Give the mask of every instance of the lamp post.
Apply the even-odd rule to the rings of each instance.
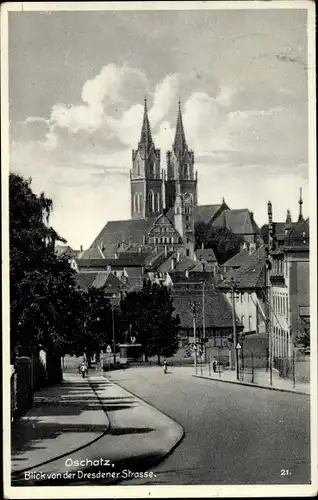
[[[236,372],[237,380],[239,380],[239,360],[237,344],[237,337],[236,320],[235,301],[236,281],[232,276],[231,283],[231,291],[232,309],[233,329],[233,340],[235,352],[235,358]]]
[[[114,315],[114,311],[113,304],[111,301],[111,305],[112,321],[112,334],[113,352],[113,359],[114,365],[116,362],[116,349],[115,332],[115,328]]]
[[[205,281],[203,281],[202,290],[202,334],[203,342],[205,342]],[[204,351],[204,360],[206,364],[206,348]],[[206,345],[207,344],[204,344],[204,349]]]
[[[197,354],[196,335],[196,305],[194,302],[192,307],[193,319],[193,323],[194,341],[194,360],[195,374],[197,374]]]

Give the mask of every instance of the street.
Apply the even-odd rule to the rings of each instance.
[[[126,480],[124,484],[285,484],[308,484],[310,480],[310,403],[309,396],[269,390],[258,389],[201,379],[192,378],[192,367],[169,367],[169,373],[165,375],[161,366],[149,368],[133,368],[123,371],[110,372],[110,379],[137,395],[174,419],[185,428],[185,437],[173,452],[160,464],[152,469],[156,475],[155,479]]]

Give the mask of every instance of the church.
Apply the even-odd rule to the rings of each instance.
[[[170,150],[166,152],[166,168],[162,168],[161,150],[156,148],[152,136],[147,107],[147,101],[145,98],[140,140],[136,149],[132,150],[132,167],[130,172],[131,217],[127,220],[108,221],[90,247],[81,254],[80,259],[115,258],[121,253],[131,252],[135,253],[168,252],[178,252],[182,259],[190,259],[196,261],[195,242],[195,223],[202,221],[212,227],[226,227],[234,233],[242,235],[247,245],[256,247],[260,242],[260,231],[253,217],[253,213],[246,209],[231,210],[223,199],[221,204],[198,205],[198,174],[195,170],[195,159],[194,152],[188,146],[184,129],[180,101],[178,107],[175,136]]]

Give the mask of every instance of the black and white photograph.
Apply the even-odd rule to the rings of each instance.
[[[310,496],[317,494],[316,146],[315,97],[315,4],[310,1],[122,2],[6,3],[1,7],[2,103],[2,196],[4,468],[6,498],[127,498]]]

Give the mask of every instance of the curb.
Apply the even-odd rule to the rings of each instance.
[[[286,392],[290,393],[303,395],[310,396],[310,393],[308,393],[291,389],[285,389],[262,385],[245,382],[240,382],[232,381],[216,378],[209,377],[202,375],[203,376],[200,375],[192,374],[193,377],[198,378],[202,378],[208,380],[238,385],[245,386],[276,391],[281,392]]]
[[[134,457],[128,458],[125,462],[125,459],[120,462],[120,466],[123,468],[129,468],[129,463],[136,463],[139,467],[138,471],[145,471],[154,466],[159,464],[166,458],[172,454],[182,441],[186,435],[184,427],[182,425],[169,415],[130,390],[128,390],[119,383],[115,382],[108,378],[103,375],[107,381],[119,386],[122,389],[133,396],[144,404],[149,406],[165,416],[176,424],[182,429],[182,433],[180,437],[172,447],[165,453],[156,456],[150,455],[144,455],[144,457],[132,458]],[[113,480],[107,484],[117,484],[123,482],[123,480]],[[139,461],[142,461],[142,464],[139,464]]]
[[[87,379],[88,381],[88,384],[96,396],[100,403],[102,409],[107,419],[107,423],[105,426],[105,431],[97,437],[83,445],[73,450],[69,450],[62,454],[30,467],[13,472],[11,476],[11,482],[19,481],[19,476],[26,472],[34,470],[40,467],[61,459],[66,457],[72,453],[72,454],[82,450],[91,445],[95,443],[104,437],[109,432],[110,428],[110,421],[108,417],[107,413],[104,408],[98,395]]]
[[[154,409],[158,412],[164,415],[179,426],[182,431],[181,435],[173,446],[166,452],[161,451],[157,452],[150,450],[145,454],[123,458],[116,462],[116,466],[112,470],[112,472],[118,472],[127,469],[131,470],[133,472],[144,472],[163,461],[166,457],[170,455],[180,443],[185,436],[185,432],[183,427],[171,417],[133,393],[127,390],[119,384],[117,384],[110,379],[102,377],[108,382],[116,386],[117,385],[123,390],[134,397],[134,398]],[[72,482],[67,480],[59,482],[54,481],[54,486],[79,486],[92,485],[92,481],[86,480],[82,481],[78,480],[75,484]],[[97,481],[96,484],[103,485],[114,485],[122,483],[126,478],[103,479],[101,482]],[[102,435],[91,442],[75,451],[87,448],[93,445],[96,441],[106,437],[111,429],[111,423],[109,418],[108,420],[109,424],[106,432]],[[52,481],[43,480],[43,481],[35,483],[39,486],[52,486]],[[19,483],[20,478],[18,476],[15,482],[11,479],[12,486],[25,486],[25,482]],[[68,455],[74,452],[69,452],[54,459],[48,460],[45,464],[47,464]],[[98,398],[101,401],[99,397],[89,382],[88,382],[94,392]],[[90,467],[85,468],[85,472],[91,472]],[[100,401],[101,407],[107,416],[107,413]],[[43,463],[36,466],[39,467],[44,464]]]

